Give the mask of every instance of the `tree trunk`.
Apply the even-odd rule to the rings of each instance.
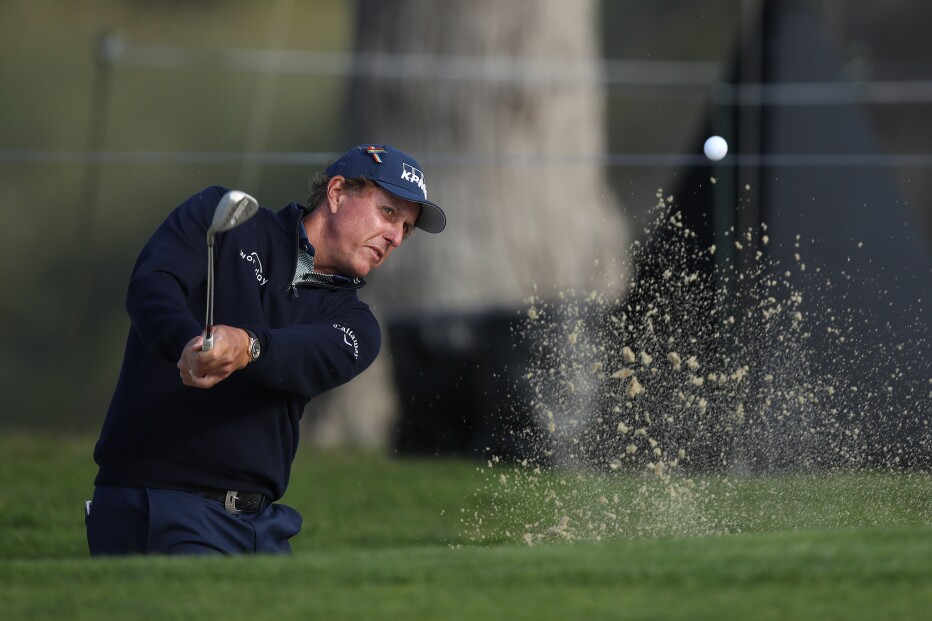
[[[568,4],[557,0],[448,0],[439,4],[425,0],[358,0],[355,51],[358,59],[349,94],[349,128],[352,144],[368,141],[391,144],[417,157],[424,169],[430,197],[447,211],[448,229],[436,236],[417,231],[371,279],[363,294],[380,319],[429,312],[482,312],[492,309],[525,309],[528,296],[554,297],[566,289],[619,294],[624,278],[614,260],[621,255],[628,235],[600,158],[605,151],[604,95],[596,25],[597,3],[590,0]],[[359,415],[359,424],[385,428],[393,395],[385,368],[364,374],[347,393],[356,405],[340,407],[340,416]],[[383,349],[382,364],[391,363]]]

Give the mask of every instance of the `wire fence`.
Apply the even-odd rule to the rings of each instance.
[[[118,67],[182,71],[199,69],[224,70],[277,75],[300,75],[347,78],[365,76],[394,80],[429,81],[441,84],[467,81],[494,84],[540,84],[563,85],[597,84],[608,88],[625,87],[620,96],[631,99],[658,98],[670,101],[705,101],[712,106],[827,106],[851,104],[932,104],[932,80],[857,81],[731,84],[724,81],[726,65],[720,62],[605,59],[598,63],[535,58],[446,56],[417,54],[364,54],[294,50],[238,48],[199,48],[128,43],[112,31],[98,38],[95,53],[98,70]],[[93,148],[82,150],[0,149],[0,163],[58,164],[62,163],[139,164],[305,166],[325,165],[340,155],[334,152],[101,150]],[[615,167],[680,167],[707,166],[710,162],[703,155],[691,153],[624,153],[584,155],[492,154],[435,153],[422,156],[423,162],[435,165],[468,166],[489,165],[575,165]],[[720,161],[718,165],[803,167],[932,167],[932,153],[735,153]]]
[[[625,96],[638,97],[653,93],[669,99],[696,98],[698,93],[710,93],[712,103],[727,105],[835,105],[847,103],[888,104],[932,103],[932,80],[841,80],[834,82],[801,82],[754,84],[724,84],[725,65],[719,62],[705,61],[604,60],[598,63],[537,58],[444,56],[420,54],[368,54],[266,49],[194,49],[175,46],[122,44],[117,42],[106,46],[110,51],[98,57],[100,61],[128,67],[185,70],[200,68],[263,73],[344,77],[374,77],[379,79],[448,82],[476,81],[486,83],[563,84],[598,84],[610,87],[626,87]]]
[[[95,163],[112,165],[157,164],[176,164],[229,165],[246,163],[273,166],[308,166],[325,165],[339,157],[342,153],[325,151],[311,152],[243,152],[219,151],[31,150],[0,150],[0,163],[34,163],[38,164]],[[596,155],[486,154],[434,153],[419,156],[420,162],[438,166],[538,165],[565,166],[571,165],[617,167],[676,167],[707,166],[712,162],[702,155],[667,153],[612,153]],[[720,165],[772,167],[932,167],[932,154],[788,154],[743,154],[729,155],[714,164]]]

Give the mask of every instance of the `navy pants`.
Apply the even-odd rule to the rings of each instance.
[[[89,549],[92,556],[147,554],[208,554],[291,553],[289,539],[299,532],[302,521],[300,514],[292,508],[279,504],[271,504],[257,514],[230,514],[221,503],[186,491],[100,485],[95,488],[93,500],[85,520]]]

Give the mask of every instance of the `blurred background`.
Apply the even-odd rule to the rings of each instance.
[[[417,234],[362,293],[382,322],[387,341],[379,362],[352,384],[310,404],[303,441],[446,454],[484,452],[504,411],[524,353],[512,343],[513,322],[527,310],[529,296],[555,298],[568,289],[623,297],[633,273],[617,259],[633,241],[645,241],[645,221],[660,189],[697,217],[695,228],[712,243],[727,229],[770,224],[774,259],[791,252],[796,233],[818,240],[817,261],[843,270],[851,242],[864,242],[865,263],[923,325],[917,337],[927,339],[928,314],[917,300],[928,294],[932,232],[932,4],[918,0],[786,0],[572,0],[233,1],[229,0],[6,0],[0,3],[0,233],[2,251],[0,318],[6,334],[0,353],[0,426],[98,431],[118,373],[129,323],[122,303],[135,255],[171,208],[209,184],[245,189],[271,210],[306,198],[307,178],[353,144],[386,141],[416,155],[425,169],[431,196],[447,210],[450,226],[441,236]],[[713,164],[702,155],[703,140],[714,133],[727,137],[728,158]],[[881,322],[897,322],[884,300],[873,315]],[[870,309],[872,292],[854,292]]]

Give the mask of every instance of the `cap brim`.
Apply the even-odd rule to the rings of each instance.
[[[415,226],[429,233],[440,233],[445,229],[446,223],[446,216],[442,209],[434,203],[426,200],[420,196],[420,194],[413,193],[404,188],[381,180],[373,179],[372,181],[396,197],[422,205],[421,213],[415,223]]]
[[[415,226],[429,233],[440,233],[445,229],[446,223],[446,217],[444,212],[434,203],[420,201],[416,201],[422,205],[421,213],[415,223]]]

